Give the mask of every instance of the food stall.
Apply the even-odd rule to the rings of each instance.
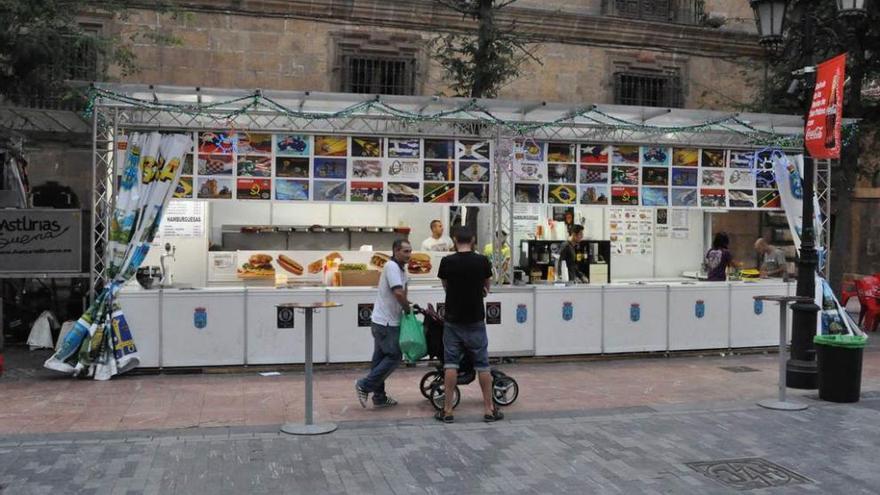
[[[293,363],[303,362],[302,315],[281,314],[280,303],[334,301],[344,306],[315,317],[315,362],[368,362],[372,352],[369,319],[379,272],[396,237],[410,238],[416,255],[408,267],[411,301],[443,308],[444,292],[436,276],[442,254],[419,250],[431,220],[470,216],[481,246],[506,230],[513,260],[495,268],[509,270],[528,264],[530,246],[565,239],[563,214],[585,226],[584,256],[596,260],[591,285],[556,284],[545,276],[508,278],[518,283],[494,286],[486,301],[491,356],[537,356],[740,348],[774,345],[776,312],[752,303],[754,294],[793,294],[793,285],[782,281],[697,282],[681,275],[699,269],[712,229],[711,217],[731,211],[781,210],[772,169],[762,155],[767,149],[796,150],[801,127],[800,117],[757,114],[730,115],[716,112],[611,106],[572,108],[566,105],[444,98],[388,97],[290,92],[214,91],[122,85],[97,86],[92,110],[106,122],[97,152],[106,165],[102,181],[117,175],[127,133],[142,130],[184,130],[194,143],[185,160],[177,188],[144,266],[167,265],[167,283],[146,288],[132,279],[117,296],[145,367],[165,367]],[[100,264],[96,263],[95,280],[102,279]]]

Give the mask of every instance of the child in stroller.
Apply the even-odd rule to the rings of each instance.
[[[428,399],[436,410],[442,410],[445,402],[444,374],[443,363],[444,354],[443,343],[443,335],[444,321],[430,303],[427,308],[422,308],[417,305],[413,306],[415,312],[423,315],[428,358],[438,360],[438,364],[423,376],[420,382],[420,389],[423,396]],[[511,404],[518,398],[518,384],[513,378],[496,369],[491,369],[493,392],[493,401],[500,406],[506,406]],[[458,383],[453,392],[453,409],[460,403],[460,391],[457,385],[467,385],[475,380],[476,374],[472,358],[468,353],[464,353],[462,360],[459,364],[458,377]]]

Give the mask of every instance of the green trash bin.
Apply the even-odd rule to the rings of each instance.
[[[814,340],[817,358],[819,399],[832,402],[850,403],[859,401],[862,369],[863,351],[867,341],[867,337],[863,335],[815,335]]]

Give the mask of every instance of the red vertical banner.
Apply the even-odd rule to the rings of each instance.
[[[839,159],[841,147],[841,132],[846,54],[841,54],[818,65],[816,83],[811,106],[805,130],[805,145],[810,155],[817,159]]]

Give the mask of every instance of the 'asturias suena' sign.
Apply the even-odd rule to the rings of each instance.
[[[0,211],[0,273],[28,273],[81,272],[81,210],[45,209],[9,209]]]

